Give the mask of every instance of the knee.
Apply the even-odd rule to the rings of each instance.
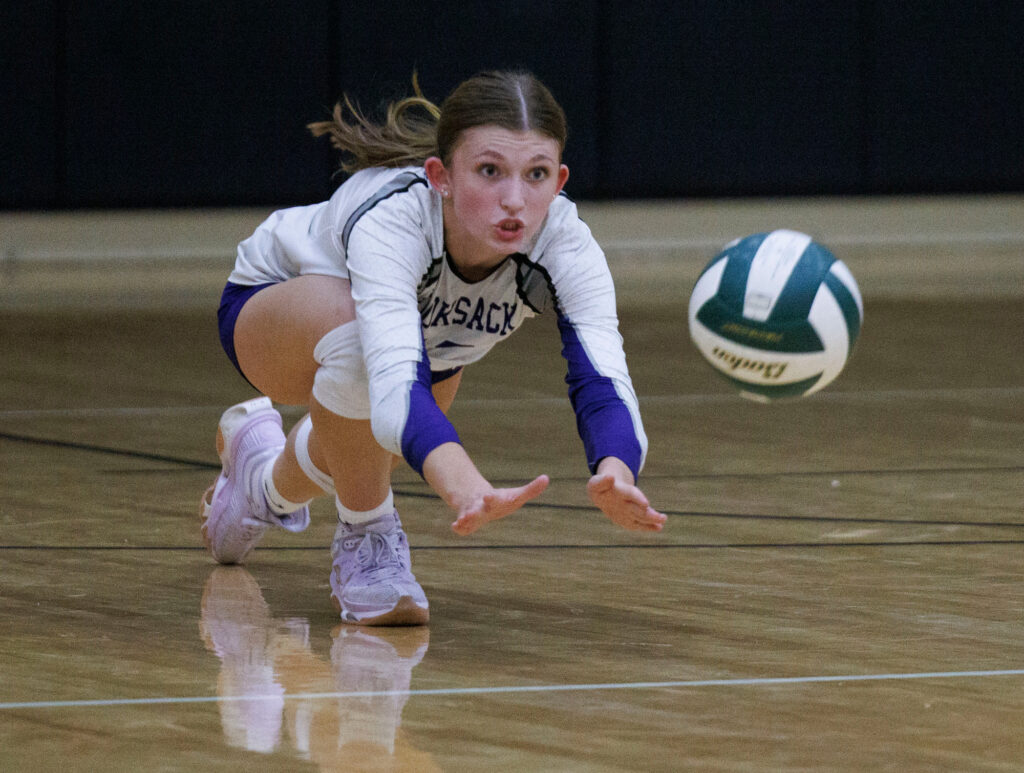
[[[348,281],[335,277],[309,275],[296,277],[267,288],[251,297],[241,309],[233,334],[235,348],[241,370],[255,387],[276,401],[291,404],[304,404],[308,402],[316,371],[320,365],[315,356],[315,348],[319,342],[329,338],[334,330],[354,320],[354,308]]]
[[[321,338],[314,349],[314,359],[318,366],[314,378],[312,393],[316,400],[331,413],[351,419],[370,419],[370,405],[368,389],[368,381],[359,338],[358,323],[353,321],[336,327]]]

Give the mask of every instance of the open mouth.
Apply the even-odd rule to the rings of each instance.
[[[525,227],[522,221],[514,219],[502,220],[498,225],[499,235],[505,239],[512,239],[517,237],[521,234]]]

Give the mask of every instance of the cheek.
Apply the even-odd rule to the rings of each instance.
[[[540,187],[534,191],[528,200],[528,204],[531,214],[540,219],[544,217],[555,196],[554,187]]]
[[[530,200],[531,205],[539,209],[546,210],[554,198],[554,187],[546,186],[541,186],[534,190]]]
[[[489,221],[491,212],[494,207],[493,197],[488,195],[486,190],[473,186],[466,186],[459,191],[456,200],[458,215],[465,221],[473,221],[482,220]]]

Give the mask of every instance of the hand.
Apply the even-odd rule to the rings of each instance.
[[[615,464],[616,460],[605,459],[594,476],[588,481],[587,490],[590,499],[610,520],[628,530],[660,532],[667,520],[666,516],[652,508],[643,492],[632,483],[632,475],[626,467],[624,472]],[[605,465],[605,461],[612,461],[612,464]]]
[[[486,523],[502,518],[516,511],[526,503],[540,495],[549,485],[549,476],[541,475],[522,487],[494,489],[489,493],[476,497],[459,508],[458,516],[451,528],[461,536],[468,536]]]

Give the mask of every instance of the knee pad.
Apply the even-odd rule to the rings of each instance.
[[[360,344],[357,321],[353,321],[333,329],[320,340],[314,350],[314,360],[320,365],[314,377],[313,396],[326,409],[340,416],[353,419],[370,419],[370,403],[368,389],[368,380]]]

